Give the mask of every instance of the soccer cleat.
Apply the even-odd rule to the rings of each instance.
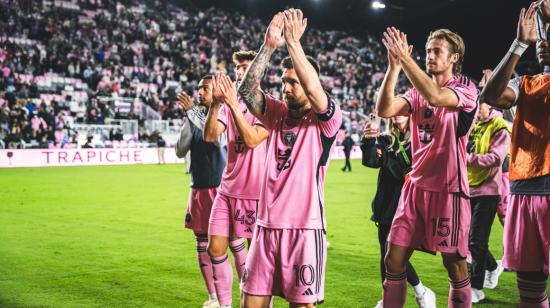
[[[504,269],[502,265],[502,261],[498,259],[497,263],[497,267],[495,270],[491,271],[486,271],[485,275],[485,279],[483,287],[489,289],[495,289],[498,284],[498,280],[500,275],[503,273]]]
[[[477,303],[481,301],[485,298],[485,294],[484,294],[483,290],[480,290],[475,288],[471,288],[471,294],[472,292],[471,300],[472,298],[472,303]]]
[[[435,308],[436,306],[436,296],[434,292],[430,289],[426,287],[424,287],[425,289],[425,293],[420,296],[415,296],[416,301],[417,303],[420,308]]]
[[[203,308],[218,308],[220,307],[219,303],[217,299],[209,299],[203,303]]]
[[[374,308],[383,308],[383,300],[379,300]]]

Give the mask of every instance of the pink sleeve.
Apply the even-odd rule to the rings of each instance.
[[[225,125],[227,128],[227,110],[228,108],[226,104],[223,104],[220,109],[218,116],[218,121]]]
[[[266,126],[258,119],[259,118],[254,117],[253,125],[258,125],[264,127]]]
[[[411,113],[415,110],[416,110],[418,105],[418,101],[419,95],[415,88],[411,88],[403,95],[401,95],[402,98],[406,100],[409,105],[409,113]]]
[[[269,131],[275,127],[277,120],[281,119],[285,113],[287,109],[286,105],[283,102],[273,98],[273,97],[264,93],[265,103],[265,111],[263,115],[258,115],[257,118]]]
[[[461,77],[461,82],[454,85],[447,87],[455,93],[458,99],[458,104],[456,108],[466,111],[466,112],[470,112],[476,108],[477,104],[478,94],[479,94],[477,89],[475,83],[470,80],[466,77]]]
[[[334,137],[338,132],[341,126],[342,122],[342,113],[339,105],[329,98],[328,103],[327,109],[325,112],[317,114],[319,121],[319,126],[323,135],[326,137]]]
[[[467,161],[468,165],[484,168],[489,168],[499,166],[503,163],[508,151],[510,145],[511,139],[510,135],[506,129],[501,129],[492,136],[490,145],[488,153],[482,154],[478,154],[472,153],[468,154]]]

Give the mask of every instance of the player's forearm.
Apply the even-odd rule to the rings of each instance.
[[[262,45],[258,53],[249,67],[246,72],[240,85],[239,84],[238,92],[250,111],[255,115],[263,115],[265,108],[265,101],[260,88],[261,81],[269,64],[270,59],[275,50],[276,49]]]
[[[252,149],[254,148],[263,141],[256,130],[255,130],[253,126],[249,124],[244,116],[241,111],[237,108],[230,108],[234,121],[237,129],[244,142],[247,147]]]
[[[308,60],[300,42],[293,42],[286,45],[298,78],[311,104],[314,111],[318,113],[326,111],[328,104],[328,100],[321,84],[318,74],[312,65]]]
[[[208,112],[208,115],[207,115],[203,133],[203,137],[206,142],[215,142],[218,138],[220,134],[219,133],[217,128],[218,124],[218,116],[220,108],[220,104],[214,104],[216,105],[212,105]]]
[[[480,95],[480,102],[484,102],[492,106],[501,108],[508,109],[512,106],[512,102],[508,102],[504,100],[500,99],[504,92],[515,70],[516,65],[519,62],[520,56],[508,52],[494,70],[492,75],[487,82]]]
[[[395,99],[395,88],[397,83],[400,70],[397,70],[388,68],[388,70],[385,75],[380,88],[376,106],[377,111],[379,116],[386,118],[391,117],[395,115],[394,106],[392,106]]]

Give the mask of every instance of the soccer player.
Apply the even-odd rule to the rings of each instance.
[[[212,265],[210,258],[207,252],[209,219],[217,188],[220,184],[227,157],[225,135],[212,142],[203,141],[203,131],[193,122],[200,122],[199,113],[204,119],[204,112],[212,105],[212,76],[206,76],[201,79],[198,86],[199,102],[201,106],[195,106],[190,96],[183,92],[178,95],[178,99],[183,108],[188,111],[176,145],[176,157],[183,158],[190,150],[191,154],[191,187],[185,220],[185,227],[193,230],[197,243],[197,253],[199,266],[209,294],[209,299],[203,304],[203,308],[212,308],[219,307],[214,284]]]
[[[411,56],[412,48],[408,44],[406,35],[393,27],[384,32],[383,44],[387,47],[389,65],[382,84],[377,104],[378,116],[391,117],[399,115],[411,115],[411,146],[413,161],[410,175],[403,188],[398,208],[390,230],[388,250],[385,259],[386,271],[383,301],[384,307],[403,307],[406,299],[406,264],[415,249],[441,253],[450,280],[449,307],[471,307],[471,290],[466,259],[468,252],[468,234],[470,227],[470,206],[467,198],[469,193],[466,168],[466,146],[469,133],[477,111],[478,92],[475,84],[460,73],[465,47],[462,38],[457,34],[444,28],[431,32],[426,43],[426,73],[419,67]],[[413,86],[402,96],[395,97],[395,86],[402,69]]]
[[[486,265],[493,262],[492,257],[489,253],[488,246],[491,229],[500,202],[502,191],[502,166],[507,154],[510,143],[510,130],[500,111],[493,109],[486,103],[481,103],[477,117],[478,121],[471,133],[467,159],[468,171],[468,178],[470,189],[470,200],[472,216],[469,238],[469,247],[472,258],[471,274],[472,296],[472,302],[477,303],[485,298],[483,290],[486,277]],[[498,281],[498,277],[504,269],[497,264],[496,276],[491,279]]]
[[[248,110],[244,102],[238,99],[236,88],[227,76],[217,73],[214,77],[214,103],[209,110],[204,131],[204,137],[206,141],[212,141],[225,133],[228,141],[228,158],[227,167],[224,172],[218,194],[215,199],[210,219],[208,252],[212,260],[217,297],[222,308],[231,306],[232,298],[233,273],[227,254],[228,245],[233,253],[239,281],[242,277],[247,254],[243,238],[251,239],[256,222],[256,211],[258,204],[266,154],[266,145],[264,141],[268,136],[268,132],[264,127]],[[237,83],[241,82],[246,70],[256,55],[255,51],[240,51],[233,54]]]
[[[481,95],[481,100],[493,106],[505,109],[517,106],[512,132],[510,164],[509,172],[511,197],[508,206],[504,226],[504,251],[503,266],[508,269],[517,272],[517,281],[520,297],[520,307],[549,307],[546,290],[547,280],[549,272],[550,246],[550,117],[550,43],[546,29],[548,25],[537,28],[535,20],[538,7],[537,3],[532,3],[528,10],[522,8],[519,19],[516,38],[489,80]],[[523,76],[510,80],[517,64],[525,50],[536,42],[536,53],[539,64],[544,68],[543,73],[532,76]]]
[[[274,16],[266,32],[263,44],[239,87],[239,92],[250,111],[263,123],[270,133],[268,140],[265,170],[260,197],[257,223],[246,264],[242,284],[243,297],[241,304],[245,308],[267,307],[272,295],[284,296],[292,307],[313,307],[324,300],[324,275],[326,260],[326,224],[324,210],[324,181],[329,159],[330,150],[342,121],[341,110],[323,89],[319,77],[319,65],[313,58],[306,56],[300,41],[308,23],[300,10],[290,9]],[[272,54],[285,42],[290,56],[282,60],[282,89],[284,103],[262,92],[259,86]]]
[[[408,173],[411,171],[412,157],[410,143],[410,131],[409,118],[404,116],[397,116],[390,119],[389,133],[380,135],[380,127],[373,127],[372,122],[367,122],[364,129],[364,137],[361,144],[362,156],[362,164],[368,167],[379,169],[376,194],[372,202],[372,209],[373,213],[371,220],[375,222],[378,230],[378,236],[380,247],[380,267],[382,283],[384,283],[386,271],[384,263],[384,258],[386,254],[387,240],[400,198],[402,188]],[[407,281],[413,286],[415,297],[419,307],[428,308],[436,306],[436,298],[434,292],[422,284],[412,264],[407,261],[406,270]],[[379,300],[375,308],[383,308],[383,300]]]

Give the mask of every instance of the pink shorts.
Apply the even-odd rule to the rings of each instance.
[[[198,234],[205,234],[208,232],[209,220],[214,199],[217,193],[217,188],[211,188],[199,189],[191,188],[187,208],[185,220],[185,227],[191,229]]]
[[[506,173],[502,173],[502,189],[501,200],[498,207],[497,212],[499,216],[500,217],[504,217],[506,214],[507,207],[509,202],[510,195],[510,191],[509,174],[507,171]]]
[[[244,293],[259,296],[281,296],[291,303],[322,303],[324,299],[324,277],[327,251],[326,246],[326,237],[322,230],[308,229],[269,229],[257,225],[251,244],[244,271],[241,287]]]
[[[550,228],[550,195],[511,195],[504,226],[504,249],[503,266],[508,269],[513,271],[542,272],[549,274]]]
[[[390,243],[400,246],[418,249],[433,253],[439,252],[446,253],[456,253],[461,256],[465,257],[469,254],[468,244],[471,216],[470,200],[460,197],[458,193],[450,193],[425,191],[416,187],[412,182],[407,181],[404,186],[388,239]]]
[[[258,202],[258,200],[238,199],[219,193],[214,200],[212,211],[210,218],[208,234],[227,237],[234,236],[242,238],[252,238],[256,221],[256,213]]]

